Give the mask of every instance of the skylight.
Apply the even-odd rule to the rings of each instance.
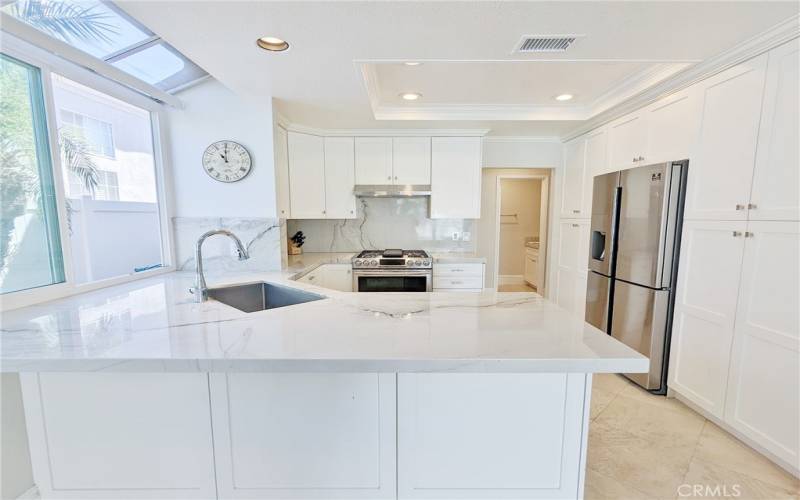
[[[132,75],[165,91],[175,90],[206,76],[206,72],[148,29],[129,16],[111,2],[95,0],[16,0],[2,7],[2,11],[58,39],[111,64]]]

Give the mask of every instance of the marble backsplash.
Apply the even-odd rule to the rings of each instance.
[[[307,238],[303,247],[304,252],[353,252],[365,249],[383,249],[390,248],[421,249],[433,252],[474,252],[474,221],[466,219],[428,219],[428,198],[417,197],[413,198],[357,198],[357,218],[344,220],[288,220],[287,233],[290,236],[300,229]],[[471,241],[454,241],[452,237],[454,232],[471,232]]]
[[[209,274],[230,271],[267,271],[280,269],[282,256],[281,245],[281,220],[268,218],[212,218],[174,217],[173,221],[176,267],[178,271],[193,271],[195,267],[195,246],[200,235],[212,229],[227,229],[239,237],[249,252],[251,258],[239,262],[233,241],[225,236],[217,235],[208,238],[203,245],[203,258],[204,270]]]

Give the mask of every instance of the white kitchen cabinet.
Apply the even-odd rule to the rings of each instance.
[[[443,218],[460,218],[475,219],[480,218],[481,176],[481,137],[432,137],[431,142],[431,184],[430,215],[432,219]]]
[[[582,495],[579,488],[581,437],[583,427],[585,374],[418,374],[398,374],[398,499],[447,499],[574,498]]]
[[[282,126],[274,125],[274,150],[276,197],[276,212],[278,218],[290,218],[290,192],[289,169],[288,146],[288,133]]]
[[[568,218],[577,218],[586,216],[586,211],[583,205],[584,201],[585,162],[586,142],[584,137],[580,137],[568,142],[564,144],[564,161],[561,204],[561,217]]]
[[[586,135],[586,145],[584,177],[582,192],[583,199],[580,218],[590,218],[592,209],[593,184],[595,176],[607,173],[607,149],[608,135],[606,129],[602,129],[591,132]]]
[[[695,156],[690,161],[684,217],[688,220],[745,220],[747,215],[746,209],[750,194],[759,128],[759,121],[768,55],[764,54],[743,63],[710,78],[700,84],[703,97],[702,119]]]
[[[399,185],[429,185],[431,181],[431,137],[400,137],[392,139],[393,176],[392,183]]]
[[[353,292],[352,264],[326,264],[322,266],[323,283],[321,286],[332,289],[347,292]]]
[[[325,137],[324,142],[324,150],[325,166],[324,170],[325,182],[325,217],[333,219],[356,219],[356,198],[354,194],[354,139],[349,137]]]
[[[566,220],[560,222],[558,238],[556,249],[556,302],[563,308],[572,312],[581,319],[584,315],[588,260],[588,236],[590,224],[588,220]]]
[[[800,83],[798,76],[798,68],[800,57],[800,41],[794,40],[771,51],[768,56],[768,60],[763,104],[750,203],[751,208],[748,215],[750,220],[800,220],[800,139],[798,90]]]
[[[372,373],[211,373],[211,411],[213,419],[219,498],[294,499],[395,499],[396,435],[395,375]]]
[[[214,459],[208,403],[207,373],[62,373],[21,373],[26,419],[35,481],[42,498],[95,499],[136,498],[144,499],[181,498],[216,498]]]
[[[691,158],[698,137],[701,111],[700,101],[701,97],[699,89],[692,87],[660,100],[645,109],[645,116],[647,131],[647,137],[643,155],[646,159],[641,164],[652,164]],[[690,160],[690,168],[694,167]]]
[[[295,219],[325,219],[325,166],[324,139],[318,136],[292,132],[288,132],[288,138],[291,216]]]
[[[435,263],[432,269],[432,287],[433,291],[468,292],[481,292],[484,286],[485,263],[467,262],[465,263],[449,263],[445,264]]]
[[[696,405],[717,417],[722,419],[728,378],[730,354],[733,336],[740,271],[745,243],[746,222],[729,221],[685,221],[683,227],[680,262],[675,304],[671,351],[670,386]]]
[[[296,280],[299,282],[310,284],[323,287],[325,286],[324,273],[324,266],[319,266]]]
[[[608,129],[608,168],[612,171],[630,168],[651,163],[646,155],[647,133],[647,114],[642,110],[627,115],[609,124]]]
[[[745,243],[730,369],[725,414],[725,420],[737,430],[762,446],[796,470],[800,470],[800,332],[800,315],[797,308],[800,303],[800,230],[795,222],[751,222],[747,226],[749,234]]]
[[[392,184],[393,180],[392,138],[382,137],[355,137],[355,183],[361,185],[379,185]]]

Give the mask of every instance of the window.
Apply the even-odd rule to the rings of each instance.
[[[54,105],[60,110],[57,119],[67,206],[67,223],[74,281],[82,283],[132,274],[138,270],[162,265],[162,235],[153,143],[153,130],[150,112],[56,74],[52,75]]]
[[[0,162],[0,259],[0,294],[60,283],[65,280],[51,162],[40,73],[38,69],[5,55],[0,55]]]
[[[52,36],[117,67],[130,74],[166,91],[175,90],[206,76],[206,72],[156,35],[110,2],[97,0],[16,0],[2,7],[2,11]]]
[[[113,159],[115,155],[112,128],[112,124],[77,113],[62,109],[60,112],[60,121],[63,125],[63,129],[59,132],[68,135],[73,141],[82,141],[86,146],[89,152],[96,155],[102,155]]]

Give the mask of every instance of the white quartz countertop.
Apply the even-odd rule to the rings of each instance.
[[[327,297],[323,300],[248,314],[213,300],[196,304],[188,291],[194,278],[192,273],[171,273],[3,313],[0,323],[0,370],[7,372],[36,371],[220,371],[537,372],[645,372],[648,359],[539,296],[531,293],[343,293],[296,282],[290,279],[322,263],[348,261],[350,254],[314,254],[294,259],[283,272],[227,274],[223,277],[206,277],[210,287],[263,280],[312,291]]]

